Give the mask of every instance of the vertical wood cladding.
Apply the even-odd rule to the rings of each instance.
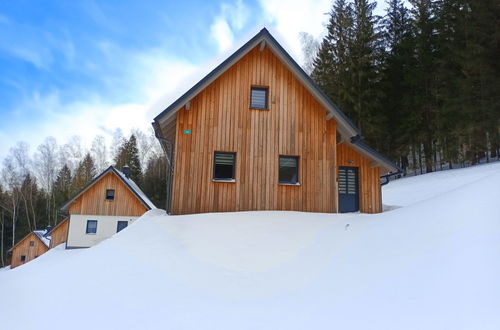
[[[22,240],[17,244],[12,251],[11,262],[11,269],[24,264],[32,260],[48,251],[48,247],[38,239],[34,233],[30,233]],[[25,260],[21,262],[21,256],[25,256]],[[30,246],[30,242],[33,242],[33,246]]]
[[[121,180],[113,172],[109,172],[80,196],[69,206],[69,214],[103,215],[128,216],[141,216],[148,210]],[[115,189],[114,200],[106,200],[106,189]]]
[[[50,236],[51,236],[50,247],[51,249],[67,241],[68,232],[69,224],[69,218],[66,218],[61,222],[51,231]]]
[[[176,139],[172,213],[180,214],[207,212],[258,210],[290,210],[316,212],[337,212],[336,170],[336,125],[335,120],[325,120],[326,111],[295,77],[267,47],[260,51],[257,46],[190,101],[190,110],[183,108],[177,113],[176,126]],[[235,182],[216,182],[212,181],[214,151],[237,152]],[[299,175],[300,185],[278,185],[279,155],[299,156]],[[268,110],[250,109],[250,91],[252,86],[268,87]],[[185,130],[189,130],[191,134],[185,134]]]
[[[359,191],[360,211],[366,213],[377,213],[382,212],[381,190],[380,181],[380,167],[370,167],[372,161],[363,156],[346,144],[341,142],[337,147],[338,166],[354,166],[359,168]]]

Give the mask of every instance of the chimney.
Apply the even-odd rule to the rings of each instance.
[[[128,178],[130,177],[130,169],[128,165],[124,165],[123,168],[123,172],[127,179]]]

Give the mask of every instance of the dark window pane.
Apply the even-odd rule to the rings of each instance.
[[[279,183],[283,183],[294,184],[298,183],[298,157],[292,156],[280,156],[279,161]]]
[[[119,232],[128,226],[128,221],[118,221],[117,224],[117,232]]]
[[[95,234],[97,230],[97,220],[88,220],[87,222],[86,233],[89,234]]]
[[[26,260],[26,256],[25,255],[21,255],[20,257],[20,261],[23,262]]]
[[[29,244],[30,246],[34,246],[34,241],[30,241]]]
[[[229,180],[234,179],[234,175],[235,153],[219,152],[215,152],[214,157],[214,179],[219,180]]]
[[[251,90],[251,103],[250,107],[253,108],[263,109],[267,109],[267,99],[268,89],[266,88],[262,88],[252,87]]]
[[[106,200],[114,200],[114,196],[115,190],[109,189],[107,190],[106,191]]]

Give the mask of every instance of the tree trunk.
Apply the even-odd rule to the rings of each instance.
[[[5,266],[4,259],[4,211],[3,208],[1,212],[0,229],[0,261],[3,268]]]
[[[12,198],[13,211],[12,214],[12,248],[15,244],[15,239],[16,223],[17,211],[17,207],[14,196],[15,192],[12,192],[13,197]]]
[[[425,143],[423,145],[425,161],[426,173],[430,173],[433,172],[432,152],[432,143],[428,138]]]

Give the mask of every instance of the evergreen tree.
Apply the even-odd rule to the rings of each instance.
[[[333,5],[327,27],[327,33],[322,42],[317,57],[314,61],[314,68],[312,73],[312,77],[325,93],[332,100],[345,111],[349,112],[352,107],[352,101],[349,92],[348,84],[349,80],[349,46],[351,42],[353,30],[353,12],[351,4],[344,0],[336,0]]]
[[[406,170],[408,162],[409,145],[414,144],[413,138],[416,133],[406,121],[410,116],[411,103],[408,97],[412,92],[408,79],[410,72],[415,66],[413,50],[414,50],[412,26],[409,11],[405,6],[403,0],[389,0],[386,15],[382,21],[385,53],[381,72],[382,80],[380,87],[383,92],[381,103],[381,110],[384,114],[385,120],[385,137],[381,139],[382,144],[379,150],[393,159],[399,161],[401,167]]]
[[[138,184],[140,184],[142,177],[142,172],[137,144],[136,136],[132,134],[128,141],[125,141],[118,150],[117,156],[115,158],[115,165],[119,170],[123,170],[123,168],[126,164],[130,170],[130,176],[132,180]]]
[[[425,162],[425,172],[432,172],[434,163],[433,158],[434,152],[435,136],[437,129],[436,122],[438,118],[437,85],[437,60],[439,56],[437,44],[436,6],[434,1],[430,0],[409,0],[412,5],[413,26],[415,33],[415,51],[416,65],[410,73],[411,85],[413,93],[411,103],[413,106],[410,119],[413,123],[412,127],[415,129],[418,144],[414,147],[419,150],[421,145]]]
[[[151,201],[158,207],[163,208],[166,204],[166,161],[165,157],[161,156],[157,156],[149,159],[142,181],[141,188]]]
[[[87,153],[84,158],[79,164],[75,172],[72,182],[72,193],[76,193],[81,189],[88,183],[96,176],[96,169],[93,158],[91,157],[90,153]]]
[[[378,73],[380,68],[382,49],[381,35],[378,31],[378,18],[374,16],[373,11],[377,3],[366,0],[354,0],[353,5],[354,22],[353,27],[353,34],[349,48],[350,95],[352,102],[352,108],[348,109],[348,114],[371,144],[377,147],[381,136],[384,119],[382,113],[378,111],[380,108],[380,100],[382,96],[379,84],[380,78]]]
[[[54,194],[55,202],[58,208],[59,208],[67,201],[71,198],[73,192],[71,172],[68,166],[65,164],[60,170],[57,175],[56,180],[54,186]],[[59,216],[58,220],[61,220]]]

